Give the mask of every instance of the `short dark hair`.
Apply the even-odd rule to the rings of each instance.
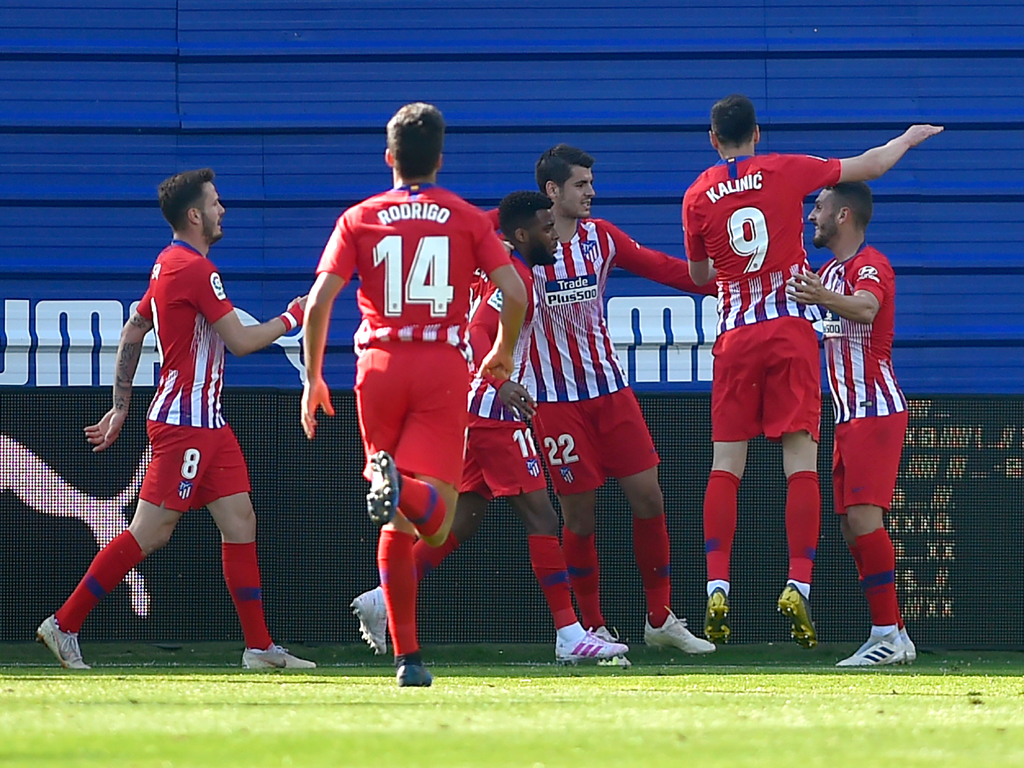
[[[210,167],[178,173],[164,180],[158,187],[159,204],[164,217],[174,230],[181,230],[187,223],[187,211],[201,204],[205,184],[213,181],[216,175]]]
[[[547,196],[538,192],[530,191],[515,191],[505,196],[499,206],[499,225],[502,232],[506,237],[511,237],[518,228],[529,228],[533,221],[538,211],[550,209],[553,204],[551,199]]]
[[[445,129],[445,122],[441,111],[432,104],[417,102],[402,106],[387,123],[387,146],[390,150],[400,174],[407,178],[418,178],[428,176],[436,170],[443,148]]]
[[[580,149],[562,143],[546,151],[541,155],[536,164],[536,181],[541,192],[546,192],[546,183],[553,180],[558,187],[562,187],[571,176],[573,171],[573,167],[591,168],[595,161],[592,156]]]
[[[753,137],[756,126],[756,114],[753,104],[749,98],[741,94],[732,94],[720,100],[713,105],[711,112],[711,129],[721,142],[734,146],[742,145]]]
[[[844,182],[828,188],[835,195],[835,205],[848,207],[853,215],[854,221],[859,227],[866,229],[872,217],[873,211],[873,198],[872,193],[868,185],[861,181],[856,182]]]

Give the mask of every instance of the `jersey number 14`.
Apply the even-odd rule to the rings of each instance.
[[[375,246],[373,255],[375,267],[384,264],[385,273],[384,290],[385,316],[401,316],[405,305],[429,305],[431,317],[445,317],[454,295],[454,289],[449,283],[449,238],[445,236],[424,236],[419,240],[408,275],[403,284],[403,238],[399,235],[390,235],[385,237]]]

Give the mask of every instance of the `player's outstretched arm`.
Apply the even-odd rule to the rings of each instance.
[[[841,168],[840,183],[847,182],[868,181],[879,178],[891,169],[904,155],[910,149],[944,130],[943,126],[923,125],[912,125],[900,136],[891,140],[886,144],[869,150],[858,156],[841,160]]]
[[[334,416],[335,412],[331,402],[329,390],[323,377],[323,364],[328,330],[333,303],[347,281],[338,275],[328,272],[320,272],[310,292],[305,317],[304,354],[306,377],[301,403],[301,421],[304,432],[309,440],[314,438],[317,424],[316,415],[321,407],[327,415]]]
[[[502,293],[502,306],[499,318],[498,332],[493,347],[481,363],[481,372],[499,380],[509,379],[513,371],[512,355],[525,317],[527,302],[526,290],[522,280],[511,264],[505,264],[490,272],[488,277]]]
[[[276,339],[302,325],[307,297],[303,296],[292,300],[285,312],[269,321],[255,325],[243,325],[235,312],[229,312],[213,324],[213,328],[221,337],[230,352],[237,357],[241,357],[269,346]]]
[[[84,427],[86,438],[93,446],[93,452],[103,451],[116,440],[122,428],[130,406],[134,378],[140,358],[143,341],[147,333],[154,327],[152,321],[134,311],[122,329],[116,358],[113,391],[113,406],[98,423]]]
[[[801,274],[794,275],[787,281],[786,290],[788,296],[799,304],[806,305],[819,305],[845,318],[856,322],[868,324],[872,324],[880,308],[879,299],[870,291],[858,290],[852,295],[844,295],[830,290],[823,285],[819,275],[811,271],[805,271]]]

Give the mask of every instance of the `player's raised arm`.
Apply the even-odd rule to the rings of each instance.
[[[714,285],[708,286],[700,283],[692,278],[687,260],[639,244],[618,228],[606,223],[608,231],[616,246],[615,264],[638,276],[690,293],[703,294],[711,294],[715,292]]]
[[[220,335],[229,351],[238,358],[267,347],[281,336],[302,325],[307,296],[294,298],[282,314],[268,321],[255,325],[244,326],[235,312],[229,312],[213,324],[215,331]]]
[[[154,326],[153,321],[135,311],[123,327],[116,356],[112,407],[98,423],[83,428],[87,439],[94,447],[93,452],[103,451],[116,440],[122,428],[129,409],[132,394],[133,382],[139,361],[144,337]]]
[[[918,145],[927,139],[943,131],[945,127],[924,124],[910,126],[902,135],[891,140],[885,144],[871,149],[858,156],[841,160],[841,168],[840,183],[846,182],[869,181],[880,177],[890,170],[903,156],[908,150]]]
[[[491,350],[481,363],[481,371],[497,379],[508,379],[513,371],[512,355],[525,317],[527,302],[527,295],[524,283],[510,263],[499,267],[487,275],[502,293],[503,298],[499,321],[497,337]]]

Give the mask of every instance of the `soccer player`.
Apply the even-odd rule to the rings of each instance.
[[[510,379],[499,383],[477,372],[470,388],[466,456],[452,530],[442,547],[432,548],[421,541],[413,545],[419,581],[475,532],[486,513],[490,499],[506,497],[527,531],[531,564],[549,606],[556,630],[555,657],[563,662],[624,657],[629,648],[624,644],[608,641],[581,627],[573,607],[567,567],[559,545],[559,520],[547,494],[546,482],[527,419],[535,414],[535,402],[523,385]],[[533,283],[532,267],[552,264],[558,243],[549,198],[537,192],[512,192],[502,200],[498,210],[501,231],[514,248],[512,261],[529,294]],[[477,362],[492,345],[497,332],[503,296],[500,290],[487,280],[470,323],[471,343]],[[357,597],[351,602],[364,638],[377,653],[386,653],[386,618],[380,586]],[[514,370],[521,370],[529,343],[533,307],[530,303],[513,359]]]
[[[225,348],[239,357],[257,351],[302,324],[305,297],[293,300],[283,314],[259,325],[243,326],[225,292],[219,273],[207,256],[212,245],[221,239],[224,209],[213,182],[215,173],[209,168],[175,174],[159,185],[159,206],[172,229],[173,241],[156,257],[147,291],[123,328],[117,354],[112,407],[97,424],[84,428],[94,451],[104,451],[118,438],[128,412],[144,336],[155,327],[161,359],[161,376],[147,415],[147,430],[153,451],[131,525],[97,554],[81,582],[61,608],[41,624],[36,635],[66,668],[85,669],[77,635],[89,611],[148,555],[164,546],[185,511],[207,507],[221,533],[224,577],[241,622],[246,646],[241,659],[245,668],[313,668],[316,664],[296,657],[271,640],[264,618],[255,540],[256,525],[246,464],[238,443],[221,410]]]
[[[818,273],[802,272],[788,279],[787,295],[801,306],[818,306],[826,311],[823,330],[829,383],[835,408],[836,429],[833,456],[833,482],[836,513],[840,515],[841,530],[856,564],[868,603],[872,622],[869,638],[852,656],[839,662],[837,666],[874,666],[914,660],[917,654],[902,622],[895,587],[895,553],[884,523],[884,513],[891,507],[908,420],[907,403],[892,371],[891,352],[894,332],[895,290],[894,272],[886,256],[866,243],[866,230],[872,215],[872,193],[864,182],[843,182],[821,191],[808,218],[815,227],[812,243],[818,248],[828,248],[835,256]]]
[[[467,327],[471,280],[478,268],[502,290],[504,299],[495,342],[481,362],[481,372],[500,381],[512,374],[512,356],[526,309],[525,288],[486,215],[457,195],[435,184],[441,165],[445,123],[435,106],[418,102],[400,108],[388,123],[385,159],[393,172],[394,188],[349,208],[339,219],[321,257],[307,312],[305,351],[307,379],[302,399],[302,425],[310,440],[315,434],[317,409],[333,415],[329,391],[321,373],[327,332],[333,300],[357,271],[362,281],[357,296],[363,319],[354,339],[358,356],[355,392],[367,463],[364,475],[372,484],[366,503],[371,520],[383,527],[378,544],[378,562],[400,686],[430,686],[432,678],[422,662],[416,630],[417,583],[413,547],[417,534],[432,546],[442,545],[448,536],[457,499],[456,485],[462,474],[469,383]]]
[[[551,200],[559,242],[555,263],[533,267],[536,316],[532,325],[533,338],[522,382],[538,401],[534,424],[564,516],[563,552],[584,625],[607,639],[614,639],[602,614],[599,596],[599,566],[595,542],[596,491],[610,476],[617,479],[633,512],[633,550],[646,596],[645,644],[655,647],[674,647],[689,653],[709,653],[716,646],[692,635],[671,610],[670,551],[662,492],[658,480],[659,458],[638,403],[614,351],[605,318],[603,294],[612,266],[619,266],[635,274],[689,292],[704,292],[691,281],[685,261],[639,245],[613,224],[591,216],[594,158],[578,149],[561,143],[543,153],[536,164],[537,185]]]
[[[753,155],[760,136],[753,105],[745,95],[731,95],[712,107],[710,141],[722,160],[700,175],[684,194],[682,216],[690,272],[696,284],[708,283],[717,269],[720,323],[716,342],[712,397],[713,464],[703,506],[708,578],[705,635],[716,641],[728,641],[731,630],[728,620],[729,564],[737,517],[737,491],[746,465],[747,441],[763,433],[769,440],[781,441],[787,485],[785,513],[789,553],[788,580],[778,600],[778,608],[791,620],[793,638],[804,648],[818,643],[808,607],[812,569],[820,528],[820,491],[817,470],[817,447],[820,423],[820,368],[817,339],[811,323],[821,318],[817,306],[800,304],[786,296],[785,281],[808,268],[802,237],[804,196],[815,190],[842,182],[874,179],[885,173],[911,148],[943,128],[916,124],[899,137],[853,158],[828,160],[804,155]]]

